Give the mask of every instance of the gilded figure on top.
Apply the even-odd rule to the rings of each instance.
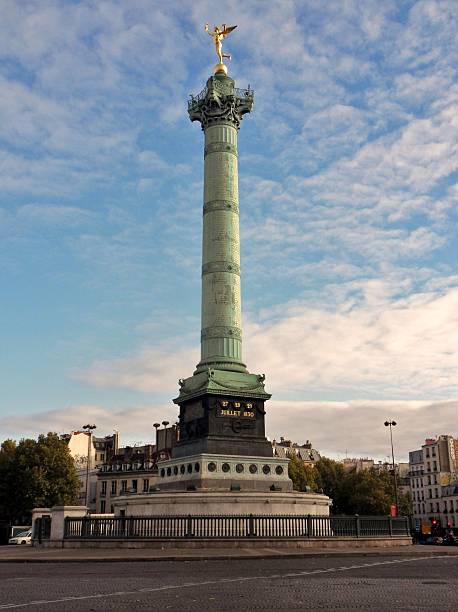
[[[228,26],[223,23],[221,27],[215,26],[213,32],[209,31],[208,22],[205,26],[205,31],[213,38],[217,55],[219,59],[220,64],[223,64],[223,58],[231,59],[231,55],[222,52],[222,40],[230,34],[237,26]]]

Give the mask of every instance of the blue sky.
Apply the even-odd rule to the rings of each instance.
[[[191,374],[199,353],[202,174],[202,132],[186,115],[186,99],[202,89],[216,59],[203,23],[239,25],[225,45],[233,57],[229,71],[240,87],[250,84],[255,90],[254,113],[244,119],[239,139],[244,352],[250,371],[263,372],[273,397],[268,414],[268,435],[309,439],[326,454],[367,454],[383,458],[388,451],[384,418],[397,418],[399,454],[418,446],[425,436],[457,432],[458,384],[458,241],[457,237],[458,115],[458,4],[455,0],[395,1],[348,0],[192,1],[3,1],[0,27],[0,250],[1,368],[0,437],[30,435],[49,429],[69,431],[92,419],[102,434],[119,428],[124,442],[152,440],[151,424],[158,419],[174,420],[177,379]]]

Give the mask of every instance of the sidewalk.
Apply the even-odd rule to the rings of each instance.
[[[373,557],[388,556],[401,557],[458,556],[458,547],[416,545],[393,548],[356,548],[299,549],[260,548],[218,549],[113,549],[39,549],[28,546],[0,546],[0,563],[6,563],[95,562],[144,562],[167,561],[219,560],[242,559],[262,559],[292,557],[300,558],[315,557]]]

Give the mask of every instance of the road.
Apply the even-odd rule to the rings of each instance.
[[[366,610],[379,611],[408,610],[458,610],[458,556],[398,556],[392,553],[375,557],[355,557],[303,558],[190,561],[59,563],[30,564],[24,563],[0,563],[0,610],[54,611],[161,610],[191,611],[320,610]]]

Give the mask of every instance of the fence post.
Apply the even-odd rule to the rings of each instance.
[[[192,526],[192,517],[193,516],[189,515],[187,517],[187,524],[186,537],[193,537]]]
[[[406,535],[411,535],[411,527],[409,522],[409,518],[407,515],[405,518],[405,525]]]
[[[81,537],[83,538],[87,537],[88,533],[88,528],[87,530],[89,518],[87,516],[83,516],[81,520]]]
[[[388,520],[389,522],[389,533],[390,537],[393,537],[393,523],[391,515]]]
[[[361,533],[361,527],[360,518],[358,514],[356,514],[355,517],[355,534],[357,538],[359,538]]]
[[[256,535],[255,530],[255,526],[253,514],[250,514],[249,516],[248,527],[248,537],[255,537]]]
[[[312,517],[309,513],[306,518],[307,531],[306,535],[309,539],[310,538],[313,532],[312,523]]]

